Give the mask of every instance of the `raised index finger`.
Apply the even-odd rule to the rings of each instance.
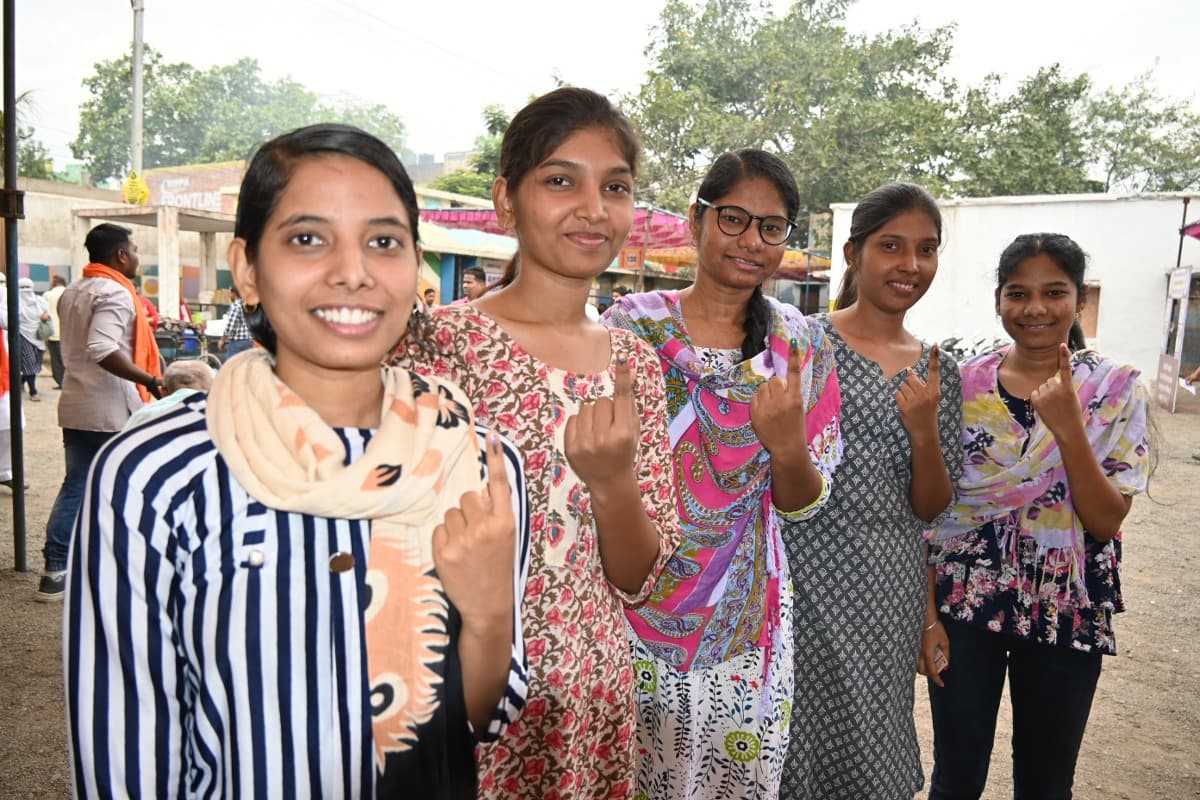
[[[614,396],[613,419],[615,425],[632,424],[636,416],[636,411],[633,398],[633,378],[627,355],[623,355],[618,357],[614,373]]]
[[[928,377],[928,384],[935,386],[940,386],[940,352],[938,343],[933,343],[930,349]]]
[[[493,512],[502,509],[511,512],[510,492],[506,462],[498,433],[494,430],[489,430],[486,436],[486,446],[485,461],[487,468],[487,490]]]
[[[786,391],[793,397],[802,397],[802,367],[799,343],[796,337],[790,339]]]
[[[1059,353],[1059,369],[1060,377],[1064,384],[1068,386],[1072,386],[1072,371],[1069,347],[1065,344],[1060,344]]]

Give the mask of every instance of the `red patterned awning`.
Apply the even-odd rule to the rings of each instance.
[[[659,209],[640,207],[635,210],[635,220],[624,247],[631,248],[661,249],[678,247],[691,244],[687,218]],[[500,226],[494,210],[488,209],[421,209],[420,220],[453,229],[471,229],[493,234],[512,236],[513,232]]]

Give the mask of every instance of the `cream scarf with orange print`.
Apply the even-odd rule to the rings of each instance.
[[[445,649],[447,605],[440,582],[433,573],[432,532],[464,492],[482,490],[477,441],[466,397],[453,385],[386,366],[380,370],[384,391],[381,422],[361,457],[345,466],[345,450],[339,435],[274,374],[272,356],[259,348],[231,358],[219,371],[208,397],[207,428],[224,460],[248,494],[270,508],[328,518],[371,520],[371,545],[366,578],[372,597],[365,614],[369,681],[372,694],[376,768],[382,770],[386,752],[409,750],[417,738],[417,728],[435,715]]]

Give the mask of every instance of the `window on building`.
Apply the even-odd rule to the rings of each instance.
[[[1080,324],[1085,338],[1091,340],[1097,336],[1097,324],[1101,289],[1099,284],[1085,284],[1085,296],[1086,304],[1080,315]]]

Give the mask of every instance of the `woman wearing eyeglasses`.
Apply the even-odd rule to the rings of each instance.
[[[778,270],[800,201],[796,183],[782,160],[760,150],[746,149],[722,155],[709,170],[691,210],[691,228],[699,259],[695,284],[680,292],[656,292],[622,297],[606,315],[607,324],[633,331],[656,349],[665,374],[674,484],[684,537],[646,602],[627,611],[635,664],[638,729],[637,798],[776,798],[787,744],[792,693],[791,598],[781,534],[783,525],[815,514],[824,504],[840,453],[838,383],[827,335],[795,309],[764,296],[761,286]]]
[[[914,682],[925,621],[938,618],[929,601],[922,532],[946,513],[962,470],[960,377],[955,363],[904,329],[905,314],[927,291],[937,271],[943,223],[935,201],[921,186],[895,182],[870,192],[853,211],[849,240],[843,248],[847,271],[835,312],[818,318],[834,345],[843,400],[844,457],[835,491],[819,518],[785,531],[789,565],[795,588],[795,696],[790,743],[781,796],[794,800],[910,800],[923,783],[913,716]],[[932,675],[942,668],[931,646]]]

